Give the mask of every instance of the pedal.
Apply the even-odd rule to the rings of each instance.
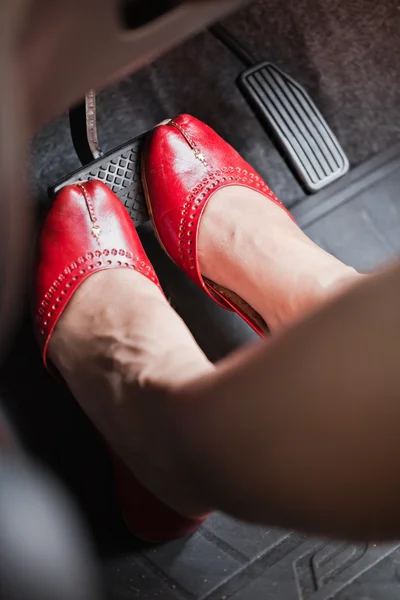
[[[125,144],[95,160],[61,179],[47,189],[51,200],[60,189],[66,185],[79,181],[97,179],[104,182],[118,197],[127,209],[135,225],[138,226],[149,220],[140,174],[140,161],[142,145],[145,134],[132,139]]]
[[[239,76],[238,83],[239,88],[268,132],[273,138],[294,170],[307,192],[313,193],[323,188],[344,175],[349,169],[349,162],[337,139],[320,112],[304,88],[273,64],[266,62],[249,68]]]

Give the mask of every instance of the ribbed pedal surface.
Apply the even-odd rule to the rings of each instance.
[[[139,136],[107,154],[56,182],[48,191],[51,198],[64,186],[78,181],[97,179],[102,181],[111,188],[128,210],[133,222],[137,226],[145,222],[149,219],[140,176],[140,159],[143,136]]]
[[[263,124],[275,139],[308,192],[316,192],[345,174],[349,169],[349,161],[335,136],[307,92],[295,81],[271,63],[263,63],[250,68],[241,75],[238,82],[239,87]]]

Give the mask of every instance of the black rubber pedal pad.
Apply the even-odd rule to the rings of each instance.
[[[63,178],[48,188],[49,197],[53,198],[62,187],[75,182],[97,179],[106,184],[116,194],[127,209],[135,225],[138,226],[149,220],[141,179],[141,157],[142,143],[146,134],[135,138]]]
[[[274,139],[289,164],[294,170],[307,192],[313,193],[323,188],[344,175],[349,169],[349,162],[336,137],[305,89],[294,80],[271,63],[266,62],[251,67],[241,74],[238,80],[238,86],[263,125]]]

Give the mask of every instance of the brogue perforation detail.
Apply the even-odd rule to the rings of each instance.
[[[263,194],[269,199],[281,206],[283,206],[274,193],[256,173],[240,167],[234,167],[229,165],[217,170],[209,172],[191,191],[186,198],[187,202],[184,203],[182,213],[183,217],[180,221],[179,232],[179,255],[182,262],[191,270],[195,270],[193,254],[193,228],[198,225],[199,215],[199,210],[209,198],[210,193],[229,184],[242,183],[251,188],[253,188]]]
[[[49,320],[54,316],[54,311],[59,310],[67,298],[73,291],[77,281],[89,271],[92,271],[103,266],[108,267],[123,267],[135,270],[142,274],[155,284],[159,285],[154,271],[150,265],[146,265],[145,261],[139,261],[139,256],[134,256],[132,252],[113,248],[94,252],[90,252],[67,265],[62,272],[45,293],[37,311],[36,320],[41,327],[39,335],[46,336],[46,328],[49,324]],[[123,262],[120,260],[123,256],[126,260]],[[102,260],[94,260],[101,257]]]

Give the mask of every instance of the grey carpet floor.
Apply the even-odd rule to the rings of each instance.
[[[400,8],[398,0],[385,0],[379,3],[368,0],[259,0],[226,20],[225,24],[250,50],[257,60],[270,60],[286,71],[306,87],[339,138],[353,166],[396,142],[400,136]],[[191,113],[207,122],[238,149],[264,177],[288,206],[301,199],[304,194],[237,90],[234,82],[243,65],[206,31],[172,51],[148,67],[100,93],[98,113],[100,139],[104,149],[108,150],[151,127],[164,118],[183,111]],[[32,145],[34,186],[37,199],[44,196],[47,185],[79,166],[69,137],[68,118],[64,115],[43,129],[35,138]]]

